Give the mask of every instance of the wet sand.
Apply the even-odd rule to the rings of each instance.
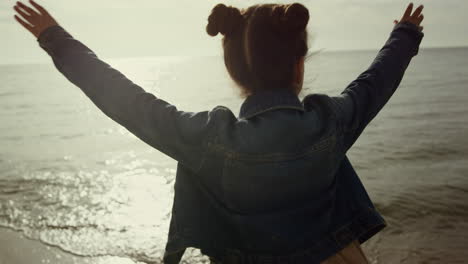
[[[426,264],[431,263],[435,264],[442,263],[459,264],[464,263],[468,263],[468,238],[467,233],[468,223],[445,223],[450,230],[443,233],[431,232],[447,220],[439,217],[433,217],[429,216],[420,222],[420,224],[426,227],[427,231],[416,230],[412,227],[407,227],[400,229],[390,226],[363,245],[363,249],[371,263],[405,263],[409,264],[424,263]]]
[[[38,241],[29,239],[19,232],[4,228],[0,228],[0,264],[112,264],[136,264],[129,259],[116,257],[83,257],[64,252],[64,251],[56,247],[48,246]]]

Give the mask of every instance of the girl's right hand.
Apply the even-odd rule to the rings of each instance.
[[[418,6],[417,10],[416,8],[413,14],[411,14],[412,12],[413,7],[413,3],[410,3],[407,8],[403,16],[400,20],[401,21],[395,20],[394,21],[395,24],[404,22],[408,22],[418,26],[419,30],[422,31],[424,26],[420,26],[421,23],[424,18],[424,16],[422,13],[423,5]]]

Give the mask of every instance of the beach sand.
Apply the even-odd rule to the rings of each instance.
[[[435,264],[444,263],[457,264],[468,263],[468,238],[465,233],[468,227],[468,223],[447,223],[447,227],[452,230],[441,233],[430,231],[437,228],[445,219],[437,217],[429,217],[420,223],[426,229],[425,231],[417,230],[413,227],[408,226],[401,230],[397,228],[390,226],[385,229],[367,242],[363,244],[363,249],[371,264],[383,263],[384,264],[392,264],[396,263],[407,264],[417,264],[421,263],[428,264]]]
[[[48,246],[38,241],[29,239],[22,234],[20,232],[5,228],[0,228],[0,264],[112,264],[136,264],[131,260],[126,258],[112,257],[88,257],[76,256],[65,252],[57,247]]]

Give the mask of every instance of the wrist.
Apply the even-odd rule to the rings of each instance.
[[[47,27],[39,33],[38,38],[37,36],[37,41],[41,42],[46,39],[47,39],[47,37],[50,33],[55,31],[61,29],[61,26],[57,24],[54,24]]]
[[[417,55],[419,51],[419,46],[424,36],[424,34],[417,25],[407,21],[403,21],[396,24],[393,29],[392,35],[395,34],[403,34],[409,37],[415,45],[414,46],[413,52],[413,56]]]

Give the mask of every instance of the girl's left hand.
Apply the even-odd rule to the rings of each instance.
[[[29,0],[32,6],[34,6],[39,12],[18,1],[14,7],[14,9],[20,14],[23,19],[21,19],[16,15],[14,15],[15,19],[25,28],[30,32],[37,38],[38,38],[41,33],[46,29],[51,26],[58,25],[56,21],[43,7],[32,0]],[[23,21],[24,18],[27,22]]]

